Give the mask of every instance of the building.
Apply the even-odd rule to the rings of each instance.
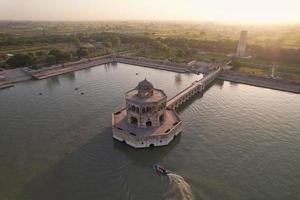
[[[247,38],[247,31],[243,30],[244,31],[241,31],[240,35],[240,39],[238,45],[236,55],[236,57],[245,57],[246,48]]]
[[[96,48],[93,44],[89,43],[82,43],[78,46],[81,48],[90,49],[91,50],[95,50]]]
[[[94,45],[96,49],[103,49],[104,47],[103,43],[101,42],[96,42],[92,45]]]
[[[187,64],[190,70],[195,73],[198,74],[202,73],[205,74],[211,70],[214,69],[215,65],[215,63],[210,63],[202,61],[196,61],[194,60],[192,61]]]
[[[152,84],[145,79],[139,83],[137,87],[129,91],[125,95],[126,107],[112,114],[112,130],[114,138],[135,148],[141,148],[168,145],[181,131],[182,122],[175,111],[171,109],[167,109],[167,97],[163,90],[154,88]]]

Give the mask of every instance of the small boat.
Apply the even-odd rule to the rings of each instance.
[[[168,171],[163,167],[158,164],[154,164],[153,163],[152,168],[155,172],[163,175],[167,175],[168,173]]]

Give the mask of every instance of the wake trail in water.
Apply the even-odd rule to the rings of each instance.
[[[166,194],[166,196],[165,200],[172,200],[176,199],[185,200],[194,200],[194,196],[192,192],[191,187],[184,179],[184,178],[179,175],[173,173],[169,173],[166,175],[168,175],[170,183],[170,186]]]

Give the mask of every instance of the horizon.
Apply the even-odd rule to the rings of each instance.
[[[3,22],[20,22],[25,23],[29,22],[38,23],[88,23],[98,23],[96,22],[103,23],[151,23],[172,24],[193,24],[197,25],[206,24],[213,24],[225,26],[242,26],[246,27],[251,26],[256,27],[265,26],[263,27],[276,26],[284,27],[287,26],[300,26],[300,22],[263,22],[259,23],[253,22],[234,22],[220,21],[198,20],[199,21],[193,20],[124,20],[118,19],[104,20],[106,19],[100,20],[47,20],[31,19],[25,20],[27,19],[20,20],[22,19],[0,19],[0,23]]]
[[[300,14],[298,10],[300,3],[295,0],[287,0],[284,2],[274,2],[269,0],[262,2],[258,0],[250,1],[229,0],[225,2],[220,0],[214,0],[207,2],[200,0],[189,0],[185,1],[179,0],[168,0],[161,2],[154,0],[153,2],[133,0],[122,1],[118,0],[104,1],[89,0],[85,1],[81,0],[74,1],[70,0],[66,0],[62,2],[58,0],[46,0],[42,2],[37,0],[29,0],[25,2],[18,0],[0,0],[1,5],[0,12],[0,21],[55,21],[60,22],[64,21],[71,22],[82,22],[89,21],[93,22],[100,21],[132,21],[167,22],[216,23],[252,25],[257,24],[300,24]]]

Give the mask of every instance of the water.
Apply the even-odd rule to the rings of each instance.
[[[193,200],[194,198],[193,193],[191,189],[191,187],[184,179],[184,178],[179,175],[173,173],[169,173],[168,175],[170,183],[170,185],[167,193],[164,199],[168,200],[173,200],[177,199],[182,200]]]
[[[169,98],[200,77],[193,75],[180,74],[164,71],[121,64],[116,65],[101,66],[40,81],[29,81],[18,84],[13,88],[0,90],[0,199],[8,200],[15,199],[35,200],[118,199],[249,199],[300,199],[300,95],[226,82],[216,82],[207,92],[192,99],[178,112],[184,123],[184,133],[167,147],[138,150],[133,149],[112,139],[111,134],[111,113],[124,105],[124,92],[131,89],[146,77],[158,88],[164,89]],[[170,177],[154,174],[151,168],[153,163],[159,163],[174,173]]]

